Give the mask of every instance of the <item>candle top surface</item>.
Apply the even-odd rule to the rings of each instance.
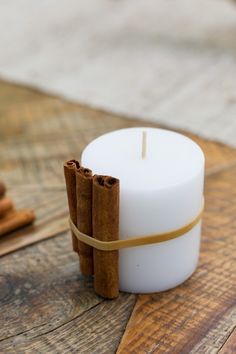
[[[138,127],[118,130],[101,136],[94,140],[87,146],[83,152],[81,160],[82,165],[91,169],[94,174],[98,174],[109,175],[120,179],[121,185],[123,189],[129,189],[133,190],[137,189],[146,190],[150,190],[168,188],[185,182],[193,178],[203,171],[204,167],[204,155],[200,147],[193,141],[187,137],[181,134],[166,130],[154,128]],[[142,152],[144,148],[143,139],[143,132],[146,132],[146,149],[145,158],[142,158]]]

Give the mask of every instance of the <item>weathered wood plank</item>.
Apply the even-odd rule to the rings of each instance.
[[[91,140],[102,134],[112,130],[140,125],[158,126],[153,124],[144,123],[137,120],[128,120],[122,117],[83,106],[69,103],[60,99],[15,86],[12,87],[12,94],[10,87],[6,84],[6,94],[0,84],[0,146],[1,178],[7,181],[9,185],[22,184],[43,184],[49,186],[61,185],[64,183],[60,165],[68,158],[74,157],[79,158],[82,150]],[[236,163],[236,150],[230,148],[217,143],[212,142],[187,134],[199,143],[205,152],[207,173],[216,172],[222,168],[226,168]],[[12,103],[14,97],[14,105]]]
[[[235,186],[236,176],[236,167],[208,177],[206,183],[206,210],[204,214],[204,222],[200,264],[195,274],[187,281],[177,288],[164,293],[148,295],[140,295],[138,299],[119,348],[118,353],[136,353],[140,354],[145,353],[199,353],[215,353],[226,340],[236,323],[235,319],[236,301],[236,267],[234,258],[236,241],[236,190]],[[218,336],[222,339],[218,342],[214,340]],[[203,339],[207,336],[207,342]]]
[[[192,354],[199,354],[197,353],[210,354],[217,353],[221,347],[223,347],[229,335],[235,327],[236,321],[236,310],[234,306],[227,311],[226,311],[218,321],[211,327],[207,333],[193,348],[190,352]]]
[[[91,279],[84,279],[79,273],[79,269],[77,255],[71,251],[70,239],[69,235],[62,235],[31,247],[1,258],[1,301],[0,334],[1,341],[0,351],[3,352],[3,342],[6,340],[12,343],[17,340],[17,336],[23,332],[23,338],[27,339],[37,332],[37,334],[50,330],[69,321],[101,301],[93,292]]]
[[[17,209],[26,207],[34,210],[36,216],[36,220],[33,225],[28,226],[3,237],[0,238],[0,256],[47,238],[54,236],[64,231],[68,230],[68,211],[67,207],[66,194],[64,189],[58,190],[59,189],[51,190],[42,190],[42,188],[28,188],[26,187],[11,191],[8,191],[8,195],[12,198]]]
[[[38,331],[37,327],[33,328],[30,332],[21,334],[16,337],[3,341],[0,345],[0,349],[5,353],[92,353],[107,353],[111,354],[115,352],[120,340],[133,307],[135,300],[135,296],[130,294],[121,294],[117,300],[111,301],[103,301],[96,305],[90,307],[90,309],[76,316],[70,320],[68,319],[66,324],[57,324],[56,328],[51,327],[46,330],[44,325],[44,333]]]
[[[112,353],[116,350],[136,299],[134,295],[122,294],[116,302],[103,301],[94,294],[91,279],[87,280],[80,275],[77,257],[71,250],[70,236],[68,232],[4,257],[0,259],[1,278],[0,351],[6,353],[62,353]],[[233,251],[233,239],[235,232],[234,208],[236,151],[225,146],[189,135],[201,145],[206,155],[207,179],[207,208],[205,214],[204,233],[200,265],[194,277],[177,289],[161,294],[140,297],[119,350],[126,353],[145,348],[145,353],[157,352],[186,353],[214,353],[223,346],[235,324],[235,312],[233,306],[233,272],[230,268]],[[85,145],[102,133],[121,128],[143,125],[140,121],[130,121],[118,116],[74,104],[25,88],[1,82],[0,87],[0,145],[1,177],[10,187],[10,194],[16,202],[18,207],[32,207],[39,217],[34,232],[28,228],[28,237],[45,237],[62,232],[67,226],[67,208],[64,189],[64,181],[61,167],[64,160],[74,157],[78,158]],[[18,240],[24,233],[17,234]]]
[[[221,349],[219,352],[219,354],[235,354],[236,352],[236,329],[235,329],[230,336],[223,347]]]
[[[135,302],[135,295],[122,294],[116,302],[104,301],[93,292],[92,279],[83,278],[80,273],[77,255],[71,251],[71,233],[67,232],[51,240],[45,241],[11,254],[0,259],[1,274],[0,279],[1,292],[0,299],[1,308],[0,319],[0,352],[8,353],[33,352],[78,352],[79,347],[84,352],[115,352]],[[35,225],[14,233],[0,240],[0,251],[11,251],[13,242],[20,246],[60,233],[68,228],[68,213],[62,166],[64,160],[78,154],[91,136],[93,137],[97,129],[94,125],[95,116],[99,116],[97,128],[112,130],[112,121],[105,127],[101,113],[90,110],[85,115],[83,108],[38,93],[27,89],[0,84],[0,144],[1,176],[7,184],[9,196],[13,198],[17,208],[25,207],[34,209],[37,217]],[[75,131],[72,123],[75,119],[77,123]],[[99,344],[97,340],[97,335],[101,336]]]
[[[99,352],[105,352],[107,343],[111,349],[110,353],[114,352],[118,344],[135,301],[135,295],[121,295],[120,301],[112,303],[112,309],[109,305],[109,300],[106,305],[94,292],[91,278],[84,278],[79,271],[79,264],[77,256],[71,249],[70,233],[67,234],[22,250],[0,259],[1,274],[0,279],[1,294],[0,299],[1,304],[0,327],[0,352],[9,353],[30,352],[64,352],[62,347],[75,350],[81,347],[81,352],[88,350],[92,353],[95,348],[99,348]],[[46,224],[54,230],[58,230],[54,224],[52,208],[46,208],[35,227],[40,228],[40,224]],[[98,307],[96,314],[86,311],[103,302],[101,311]],[[98,344],[96,340],[95,332],[105,331]],[[85,322],[95,334],[91,337],[90,331],[86,331]],[[54,201],[57,203],[64,200],[59,191],[59,198]],[[64,342],[61,346],[62,335],[66,323]],[[60,223],[60,216],[54,221]],[[44,202],[49,196],[45,193]],[[81,336],[81,328],[85,329]],[[112,320],[113,327],[109,328]],[[96,315],[100,318],[95,321]],[[74,319],[76,322],[72,325]],[[45,233],[45,229],[41,230]],[[74,326],[74,330],[70,329]]]

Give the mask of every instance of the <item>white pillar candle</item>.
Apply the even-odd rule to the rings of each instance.
[[[91,169],[96,174],[110,175],[120,179],[120,239],[124,239],[141,236],[171,231],[182,227],[190,222],[197,216],[201,209],[203,194],[204,170],[204,154],[198,145],[190,139],[178,133],[160,129],[142,127],[118,130],[104,135],[91,142],[84,150],[81,159],[82,165]],[[119,250],[119,264],[120,290],[139,293],[147,293],[166,290],[176,286],[186,280],[194,271],[197,265],[199,253],[201,226],[201,220],[193,229],[182,236],[165,242]],[[142,151],[145,147],[142,141],[144,136],[146,141],[146,151]]]

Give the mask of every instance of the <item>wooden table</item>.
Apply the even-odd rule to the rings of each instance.
[[[235,253],[236,215],[236,151],[228,147],[190,135],[204,150],[206,157],[206,184],[205,188],[206,206],[204,217],[200,264],[194,275],[182,285],[175,289],[162,293],[146,295],[138,295],[121,293],[116,301],[106,301],[94,294],[92,280],[81,277],[77,255],[72,252],[67,220],[67,207],[62,167],[63,160],[79,156],[85,145],[98,135],[118,128],[137,126],[139,122],[67,102],[58,98],[41,94],[36,91],[0,82],[0,158],[1,178],[7,183],[10,195],[16,202],[17,206],[32,207],[37,215],[37,221],[34,227],[29,227],[23,231],[32,239],[46,239],[0,258],[0,302],[1,306],[0,319],[0,353],[114,353],[117,349],[119,354],[141,353],[236,353],[236,345],[235,277],[236,271],[234,259]]]

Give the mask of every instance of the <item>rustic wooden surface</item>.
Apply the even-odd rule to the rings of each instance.
[[[8,194],[13,197],[18,207],[31,207],[36,211],[38,218],[36,225],[25,230],[31,241],[56,236],[2,257],[0,261],[0,353],[113,353],[118,349],[118,353],[235,353],[235,326],[236,322],[235,299],[235,277],[236,271],[233,257],[235,253],[236,215],[236,151],[228,147],[191,136],[195,140],[201,145],[206,155],[206,208],[204,219],[200,264],[194,276],[178,288],[161,294],[144,295],[122,294],[116,301],[105,301],[94,294],[92,287],[92,279],[86,279],[80,275],[77,255],[71,251],[70,237],[67,224],[67,209],[62,168],[62,162],[68,158],[79,157],[84,146],[94,138],[101,134],[118,128],[141,125],[139,121],[132,121],[100,111],[69,103],[55,97],[44,95],[30,89],[20,87],[0,82],[0,178],[7,183],[9,190]],[[22,237],[20,233],[14,237]]]

